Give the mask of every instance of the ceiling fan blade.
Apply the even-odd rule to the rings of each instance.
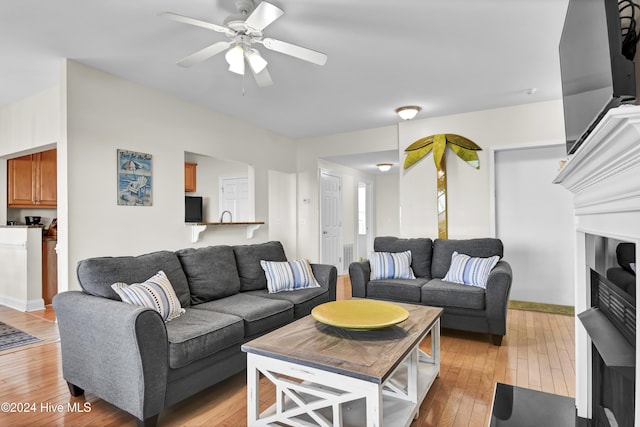
[[[160,12],[159,15],[175,21],[204,28],[212,30],[218,32],[230,35],[236,34],[233,31],[226,27],[204,21],[188,17],[170,12]]]
[[[258,86],[260,87],[264,87],[273,85],[273,82],[268,72],[267,68],[264,68],[263,70],[258,73],[254,73],[254,77]],[[252,71],[253,73],[253,68]]]
[[[262,0],[245,21],[245,25],[256,30],[261,31],[285,13],[282,10],[272,4]]]
[[[182,59],[177,62],[178,65],[185,67],[189,67],[193,65],[204,61],[227,49],[232,43],[231,41],[227,42],[222,42],[222,41],[213,44]]]
[[[327,55],[323,53],[299,46],[278,40],[269,38],[265,38],[260,42],[268,49],[292,56],[318,65],[324,65],[327,59]]]

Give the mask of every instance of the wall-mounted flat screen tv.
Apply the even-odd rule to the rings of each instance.
[[[634,65],[632,61],[634,52],[623,55],[623,37],[618,0],[569,0],[566,16],[559,46],[567,152],[573,154],[609,109],[634,101],[636,92]]]

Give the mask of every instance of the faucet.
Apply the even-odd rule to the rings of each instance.
[[[232,216],[232,212],[228,210],[224,210],[226,211],[223,211],[220,217],[219,223],[220,222],[224,222],[224,217],[227,212],[229,215],[229,222],[233,222]]]

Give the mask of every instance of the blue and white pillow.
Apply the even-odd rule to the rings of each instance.
[[[370,280],[391,279],[416,279],[411,266],[412,257],[410,249],[409,251],[395,253],[389,252],[373,252],[369,259],[371,270]]]
[[[112,289],[119,295],[122,301],[129,304],[151,308],[159,312],[165,322],[172,320],[185,313],[185,309],[181,308],[180,302],[170,282],[165,273],[161,270],[143,283],[128,284],[119,282],[111,285]]]
[[[269,293],[277,293],[283,291],[292,291],[300,289],[321,287],[313,274],[310,264],[307,260],[298,260],[281,262],[260,260],[260,263],[265,273],[267,281],[267,286]]]
[[[501,257],[495,256],[484,258],[471,257],[454,251],[452,255],[451,265],[447,273],[443,279],[445,281],[474,286],[480,287],[485,289],[490,271],[494,268]]]

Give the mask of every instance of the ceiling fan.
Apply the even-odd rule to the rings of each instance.
[[[263,30],[285,13],[282,10],[270,3],[263,1],[256,6],[253,0],[234,0],[238,13],[225,18],[223,26],[169,12],[163,12],[159,15],[175,21],[208,29],[224,34],[229,40],[214,43],[178,61],[178,65],[188,67],[202,62],[226,50],[225,58],[229,65],[229,71],[242,75],[245,73],[245,60],[252,72],[258,85],[262,87],[272,85],[272,80],[266,68],[267,62],[252,45],[259,44],[270,50],[278,52],[319,65],[325,65],[327,58],[326,54],[293,44],[263,36]]]

